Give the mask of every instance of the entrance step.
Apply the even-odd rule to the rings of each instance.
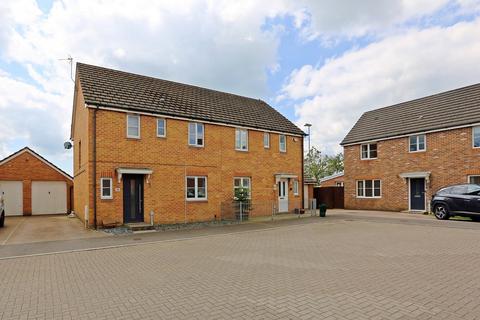
[[[125,225],[134,232],[137,231],[154,230],[155,228],[155,227],[147,223],[129,223]]]

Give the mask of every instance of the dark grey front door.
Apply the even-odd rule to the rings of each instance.
[[[423,178],[411,178],[410,181],[410,210],[425,210],[425,179]]]
[[[143,205],[143,175],[130,175],[126,174],[128,175],[123,175],[123,179],[124,213],[124,223],[139,222],[144,222]]]

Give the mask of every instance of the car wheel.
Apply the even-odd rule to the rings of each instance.
[[[5,214],[3,212],[2,215],[0,217],[0,227],[4,227],[5,218]]]
[[[434,214],[437,219],[442,220],[446,220],[450,218],[449,211],[448,213],[448,208],[443,204],[437,204],[434,209]]]

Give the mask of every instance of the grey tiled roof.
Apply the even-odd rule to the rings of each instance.
[[[394,105],[366,112],[363,114],[341,143],[341,145],[392,137],[402,135],[406,135],[424,131],[434,130],[480,123],[480,84],[473,85],[449,91]]]
[[[260,100],[185,84],[119,71],[81,63],[77,63],[77,73],[82,89],[86,103],[99,106],[111,107],[140,112],[148,112],[168,116],[174,116],[233,125],[244,126],[299,135],[304,135],[303,131],[265,102]]]

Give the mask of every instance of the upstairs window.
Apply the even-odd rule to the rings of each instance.
[[[238,129],[238,127],[235,131],[235,149],[241,151],[248,151],[248,131],[244,129]]]
[[[157,121],[157,137],[166,137],[166,120],[162,118],[158,118]]]
[[[265,131],[263,139],[264,148],[270,148],[270,135],[267,131],[266,133]]]
[[[286,152],[286,148],[287,148],[286,144],[287,144],[286,136],[284,135],[279,135],[279,151],[282,152]]]
[[[140,116],[138,115],[127,115],[127,138],[133,138],[137,139],[140,138]]]
[[[381,196],[381,181],[379,180],[358,180],[357,183],[357,197],[360,198],[380,198]]]
[[[199,147],[203,147],[204,145],[204,125],[201,123],[189,123],[188,131],[189,139],[189,145]]]
[[[377,157],[377,143],[370,143],[368,144],[362,144],[361,147],[361,159],[376,159]]]
[[[418,135],[410,136],[409,139],[409,151],[412,152],[416,152],[425,151],[426,149],[426,145],[425,140],[426,142],[426,137],[423,133],[422,135]]]
[[[101,195],[101,199],[111,199],[113,198],[112,191],[112,178],[102,178],[100,179]]]
[[[472,133],[473,147],[476,148],[480,148],[480,126],[476,126],[478,127],[473,127],[473,135]]]
[[[188,176],[186,179],[186,196],[187,200],[206,200],[207,198],[207,177],[203,176]]]

